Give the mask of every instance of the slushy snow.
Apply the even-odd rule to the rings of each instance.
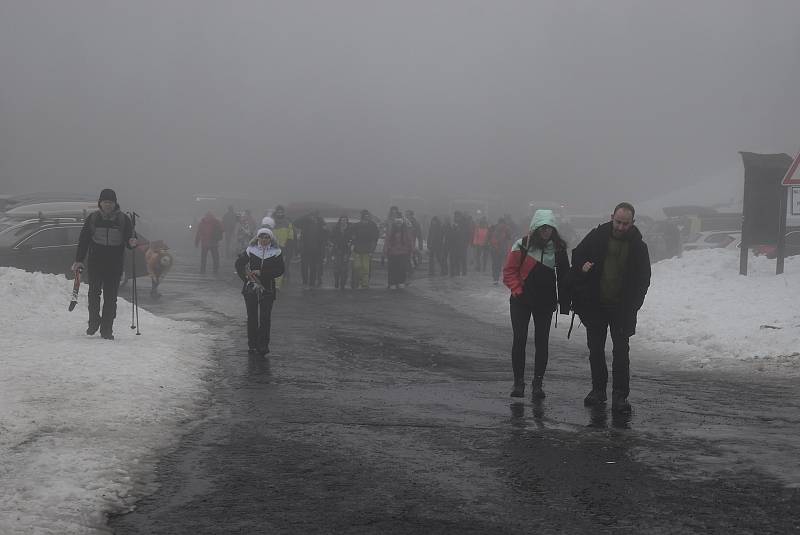
[[[211,340],[198,323],[160,318],[140,309],[141,337],[128,328],[129,303],[120,298],[114,343],[86,335],[85,285],[77,309],[70,313],[66,311],[71,285],[61,276],[29,273],[13,268],[0,268],[0,361],[3,371],[0,392],[0,453],[4,462],[0,478],[0,533],[82,533],[105,530],[105,513],[129,510],[137,498],[152,490],[154,466],[160,454],[173,445],[196,417],[208,392],[206,376],[211,369]],[[786,374],[800,374],[800,307],[796,306],[800,285],[800,257],[788,258],[784,275],[775,276],[775,260],[751,256],[749,276],[738,275],[738,251],[719,249],[693,252],[654,264],[652,281],[632,344],[633,360],[651,359],[663,366],[737,368]],[[472,274],[465,278],[438,277],[413,281],[415,290],[510,331],[507,288],[492,285],[487,275]],[[569,318],[561,316],[552,338],[566,339]],[[585,330],[578,328],[567,343],[585,347]]]
[[[27,272],[0,266],[0,323],[3,327],[0,337],[0,458],[4,459],[0,477],[0,533],[31,534],[85,533],[105,529],[105,512],[129,510],[135,499],[152,490],[153,470],[161,452],[172,446],[198,413],[200,404],[207,396],[207,382],[203,379],[210,366],[210,337],[202,333],[198,323],[172,321],[139,310],[141,337],[129,328],[131,304],[119,298],[114,342],[87,336],[86,286],[82,286],[80,300],[74,312],[66,312],[72,285],[61,276]]]
[[[651,285],[639,315],[636,335],[631,338],[631,362],[651,360],[661,365],[685,369],[705,368],[746,369],[761,372],[800,375],[800,256],[785,259],[785,273],[775,276],[776,261],[762,256],[750,256],[748,276],[739,275],[739,250],[712,249],[685,252],[683,256],[653,263]],[[465,278],[436,277],[412,282],[432,297],[476,318],[510,329],[508,302],[509,290],[502,285],[493,286],[486,275],[472,274]],[[576,316],[574,330],[567,343],[585,348],[586,340],[585,330]],[[557,327],[551,331],[551,339],[566,340],[570,317],[560,314]]]

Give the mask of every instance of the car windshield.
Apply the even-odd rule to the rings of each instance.
[[[8,247],[12,246],[38,226],[39,223],[35,221],[21,223],[18,221],[13,221],[6,219],[0,221],[0,247]]]

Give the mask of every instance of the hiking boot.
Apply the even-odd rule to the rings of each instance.
[[[262,356],[264,356],[270,353],[270,351],[268,346],[257,349],[259,350],[258,351],[258,354]]]
[[[513,389],[510,396],[516,398],[520,398],[524,397],[525,384],[524,381],[515,381]]]
[[[92,335],[93,335],[97,332],[100,327],[100,323],[92,323],[90,322],[86,331],[86,334],[91,336]]]
[[[546,397],[542,387],[543,380],[543,376],[535,376],[532,382],[532,390],[531,394],[533,399],[542,399]]]
[[[595,406],[600,405],[606,402],[607,398],[606,394],[605,389],[593,388],[588,395],[584,398],[584,406]]]
[[[612,392],[612,411],[621,414],[630,414],[632,410],[631,406],[626,397],[621,393],[616,392]]]
[[[110,331],[101,331],[101,336],[103,339],[110,340],[114,340],[114,336],[112,332]]]

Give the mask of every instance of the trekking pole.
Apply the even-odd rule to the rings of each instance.
[[[132,282],[131,286],[132,292],[132,320],[131,329],[136,329],[136,336],[141,335],[139,328],[138,305],[138,298],[135,261],[136,253],[137,249],[135,247],[132,251]],[[135,228],[136,218],[138,214],[132,211],[130,214],[132,222],[132,231],[134,239],[138,239]],[[135,318],[135,326],[134,323],[134,316]]]
[[[131,322],[130,329],[136,329],[134,322],[135,316],[135,277],[131,283],[131,296],[130,300],[131,304]],[[133,251],[132,258],[132,269],[135,274],[135,251]]]

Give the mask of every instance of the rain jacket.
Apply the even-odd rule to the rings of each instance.
[[[571,285],[573,289],[572,307],[586,325],[601,311],[601,282],[603,266],[611,237],[613,223],[609,221],[592,230],[572,251],[572,268],[570,274]],[[622,293],[621,302],[616,308],[616,312],[619,316],[616,323],[625,337],[635,334],[637,314],[643,303],[650,283],[651,272],[648,248],[637,227],[633,226],[628,232],[626,238],[629,242],[628,258],[622,283]],[[582,271],[582,266],[588,261],[595,265],[587,274]]]
[[[559,304],[561,314],[568,314],[571,300],[568,283],[569,269],[569,259],[565,249],[557,248],[551,240],[541,249],[528,242],[528,236],[516,241],[508,254],[503,270],[503,282],[511,291],[511,299],[528,305],[535,311],[554,311]],[[544,224],[557,229],[552,210],[537,210],[529,225],[532,233]]]
[[[285,217],[275,219],[275,226],[273,230],[278,244],[281,248],[285,248],[290,241],[294,241],[295,237],[295,232],[293,224]]]
[[[268,233],[271,237],[271,242],[269,247],[264,248],[258,245],[257,238],[253,239],[247,249],[238,256],[235,262],[235,271],[244,284],[242,290],[243,294],[247,293],[249,281],[247,277],[247,273],[254,270],[261,270],[257,278],[266,291],[262,298],[275,299],[276,294],[275,287],[275,278],[281,276],[284,272],[285,268],[281,249],[275,245],[276,241],[274,234],[270,229],[261,228],[258,233]]]
[[[214,216],[210,214],[206,214],[201,220],[198,226],[195,242],[196,246],[199,242],[204,247],[212,247],[216,246],[223,236],[223,227],[221,222]]]
[[[88,254],[88,266],[90,272],[99,273],[109,270],[122,274],[123,269],[124,251],[126,247],[130,248],[128,242],[133,235],[133,229],[131,221],[127,214],[121,212],[118,203],[112,212],[106,217],[101,210],[95,211],[86,218],[80,234],[75,260],[82,263]]]
[[[397,223],[393,223],[386,235],[384,246],[384,254],[387,256],[410,255],[414,249],[414,233],[412,228],[404,224]]]
[[[374,252],[376,248],[379,237],[379,230],[377,225],[374,221],[368,220],[361,220],[353,225],[352,229],[353,252],[361,254]]]

